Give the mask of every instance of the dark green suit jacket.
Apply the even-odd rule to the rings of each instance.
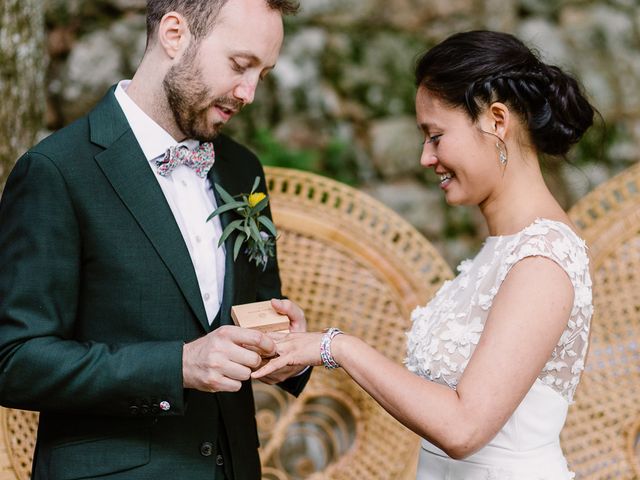
[[[0,201],[0,405],[41,411],[34,465],[34,479],[74,479],[98,477],[112,479],[213,479],[218,454],[224,453],[238,480],[260,478],[258,444],[252,390],[248,381],[238,393],[208,394],[182,388],[182,344],[199,337],[221,324],[231,324],[230,306],[281,296],[279,274],[275,260],[262,273],[242,253],[235,263],[228,253],[220,320],[209,326],[190,256],[168,204],[111,90],[90,114],[44,140],[18,160]],[[250,190],[255,176],[262,176],[261,190],[265,189],[263,170],[254,154],[223,135],[215,141],[216,161],[208,179],[221,184],[232,195]],[[285,382],[283,387],[297,395],[308,379],[308,374]],[[229,451],[222,451],[217,439],[226,432]],[[223,228],[230,220],[231,214],[222,217]],[[227,242],[227,252],[232,252],[233,237]]]

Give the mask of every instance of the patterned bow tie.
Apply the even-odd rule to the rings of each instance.
[[[193,169],[200,178],[205,178],[208,172],[214,163],[215,159],[215,154],[213,144],[209,142],[201,144],[196,150],[189,150],[186,146],[182,145],[173,146],[168,149],[163,158],[156,160],[158,174],[162,176],[166,176],[172,172],[177,166],[182,164]]]

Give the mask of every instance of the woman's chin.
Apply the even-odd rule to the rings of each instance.
[[[450,206],[458,206],[463,205],[465,204],[462,198],[459,197],[448,192],[445,195],[445,199],[446,203]]]
[[[452,195],[448,195],[444,197],[446,202],[449,206],[474,206],[478,205],[477,203],[470,200],[471,199],[458,197]]]

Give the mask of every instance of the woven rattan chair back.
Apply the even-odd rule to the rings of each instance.
[[[268,168],[267,175],[274,217],[280,233],[278,244],[283,289],[286,295],[304,307],[311,331],[333,326],[358,335],[396,361],[401,362],[404,357],[410,312],[416,305],[425,303],[452,272],[432,246],[413,228],[396,214],[372,198],[352,188],[323,177],[290,169]],[[362,480],[415,478],[418,438],[394,420],[340,370],[330,372],[316,367],[307,388],[297,400],[276,388],[258,382],[254,384],[263,466],[263,478],[271,480],[321,478]],[[0,480],[28,479],[35,434],[37,414],[6,409],[0,411],[0,428],[4,443],[0,442]]]
[[[577,478],[594,480],[605,479],[627,480],[640,478],[640,451],[638,440],[640,429],[640,164],[636,164],[590,193],[571,209],[570,215],[590,247],[593,277],[594,311],[589,351],[584,374],[576,396],[576,403],[571,406],[566,425],[561,436],[562,445],[571,467],[577,474]]]
[[[270,168],[267,173],[275,220],[282,234],[278,242],[284,293],[304,307],[312,331],[333,325],[361,337],[398,362],[404,359],[410,312],[418,304],[425,303],[451,272],[432,246],[414,229],[395,213],[361,192],[323,177],[291,170]],[[340,370],[328,372],[323,368],[316,368],[309,384],[300,398],[294,400],[277,389],[257,387],[258,420],[265,477],[273,480],[291,478],[372,479],[415,478],[417,438],[393,419]],[[267,407],[276,403],[285,407],[277,409]]]

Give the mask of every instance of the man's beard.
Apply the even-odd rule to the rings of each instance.
[[[176,123],[181,132],[185,134],[188,138],[206,142],[212,141],[218,134],[225,122],[218,122],[209,125],[207,112],[211,110],[214,105],[223,106],[238,111],[244,106],[243,102],[226,96],[215,98],[205,106],[201,106],[203,99],[208,98],[208,90],[201,77],[201,72],[195,62],[197,50],[197,46],[193,45],[186,51],[182,60],[168,71],[163,81],[164,91]]]

